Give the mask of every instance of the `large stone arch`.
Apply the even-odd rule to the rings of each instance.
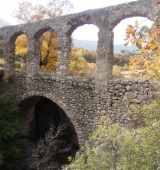
[[[56,103],[59,107],[63,109],[68,116],[69,116],[67,113],[67,108],[65,102],[64,104],[62,100],[58,100],[56,95],[51,93],[46,93],[34,91],[30,91],[32,92],[23,93],[23,95],[17,96],[16,97],[16,102],[19,103],[27,98],[31,97],[32,96],[36,96],[43,97],[47,98]]]
[[[25,93],[22,95],[18,97],[16,97],[16,101],[21,109],[22,107],[22,115],[24,112],[25,122],[26,126],[29,126],[30,122],[33,120],[34,114],[35,105],[39,102],[40,99],[44,98],[48,99],[54,103],[64,112],[67,117],[68,121],[70,121],[74,128],[76,135],[78,134],[75,127],[75,123],[73,115],[69,114],[68,113],[66,104],[63,103],[63,101],[59,100],[54,94],[48,93],[37,92],[33,91],[34,92]],[[27,129],[27,132],[26,131],[26,127],[25,128],[25,134],[30,132],[28,130],[30,129]],[[79,142],[78,143],[79,145]]]
[[[16,98],[16,100],[19,104],[20,111],[19,115],[21,116],[21,121],[23,122],[20,134],[19,135],[19,140],[16,142],[19,142],[19,147],[22,151],[24,156],[24,160],[23,161],[29,160],[32,153],[32,149],[33,145],[34,144],[40,139],[44,139],[45,135],[49,130],[51,126],[50,126],[52,123],[53,130],[53,134],[56,134],[58,127],[62,128],[61,131],[61,135],[60,135],[55,139],[59,141],[58,142],[57,146],[59,147],[57,151],[56,151],[58,156],[59,153],[63,154],[63,161],[66,162],[69,155],[75,156],[76,153],[79,148],[79,142],[77,133],[75,129],[75,127],[72,121],[67,114],[65,105],[62,104],[62,101],[58,100],[55,95],[49,93],[29,92],[30,93],[25,93],[21,96]],[[59,158],[57,155],[56,160],[61,162],[61,155]]]

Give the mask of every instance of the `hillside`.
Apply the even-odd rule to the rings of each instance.
[[[82,40],[73,39],[73,42],[76,47],[80,48],[84,48],[88,50],[96,51],[97,46],[97,42],[96,41]],[[136,52],[137,50],[137,48],[133,46],[125,46],[122,44],[114,44],[114,53],[121,53],[121,50],[126,50],[131,52],[134,51]]]

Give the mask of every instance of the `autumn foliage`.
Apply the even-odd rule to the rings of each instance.
[[[124,45],[128,45],[130,42],[132,45],[136,45],[141,51],[141,54],[139,55],[132,56],[130,60],[130,64],[131,66],[135,64],[136,62],[140,66],[141,72],[139,73],[145,77],[150,77],[153,79],[159,79],[160,77],[160,43],[159,38],[160,34],[160,30],[157,29],[156,26],[152,25],[151,29],[144,35],[142,36],[138,36],[139,27],[139,23],[136,21],[134,26],[130,25],[126,28],[126,39],[127,43]]]

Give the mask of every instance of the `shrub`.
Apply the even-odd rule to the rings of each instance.
[[[120,74],[121,74],[122,69],[121,68],[120,66],[114,65],[113,68],[113,75]]]
[[[18,113],[19,113],[19,109],[10,95],[6,93],[2,93],[4,94],[0,94],[0,169],[4,169],[3,170],[7,169],[11,169],[14,165],[14,161],[11,161],[18,157],[19,150],[14,144],[14,139],[15,135],[17,135],[19,131],[21,126],[20,119]]]
[[[117,124],[112,124],[110,120],[105,118],[102,119],[102,123],[97,130],[93,133],[88,142],[83,149],[83,153],[75,160],[73,162],[70,167],[71,170],[99,170],[97,169],[104,170],[123,170],[121,169],[130,170],[134,169],[139,170],[158,170],[160,167],[160,123],[157,122],[160,120],[160,115],[159,113],[160,107],[158,102],[152,102],[152,103],[143,107],[139,107],[139,109],[134,110],[132,109],[129,114],[134,117],[136,114],[136,123],[139,118],[135,112],[135,111],[140,114],[140,121],[142,117],[146,123],[144,127],[128,130],[122,127]]]

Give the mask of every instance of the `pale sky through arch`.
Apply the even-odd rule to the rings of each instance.
[[[69,0],[74,3],[74,9],[69,13],[72,13],[81,12],[86,10],[100,8],[118,4],[130,2],[136,0],[111,0],[113,1],[107,0]],[[22,2],[23,0],[7,0],[6,0],[2,2],[0,6],[0,18],[1,18],[7,21],[12,25],[18,24],[17,20],[11,17],[11,14],[14,9],[16,9],[16,7],[18,4],[18,2]],[[99,30],[94,27],[90,28],[81,27],[82,30],[79,33],[78,29],[76,34],[74,34],[74,38],[79,39],[97,40],[97,35],[96,31],[98,31]],[[114,31],[115,33],[115,41],[114,43],[118,44],[122,44],[123,42],[122,40],[124,39],[123,36],[125,32],[126,25],[125,23],[126,21],[124,20],[120,26],[121,27],[116,27]],[[44,0],[29,0],[30,2],[34,3],[45,4],[46,1]],[[135,21],[135,19],[130,18],[127,22],[131,21],[129,22],[131,23],[126,23],[129,24],[134,23]],[[84,33],[84,31],[87,31],[84,38],[82,36]],[[151,24],[150,22],[146,22],[146,25],[150,25]],[[24,1],[28,1],[26,0],[24,0]]]

